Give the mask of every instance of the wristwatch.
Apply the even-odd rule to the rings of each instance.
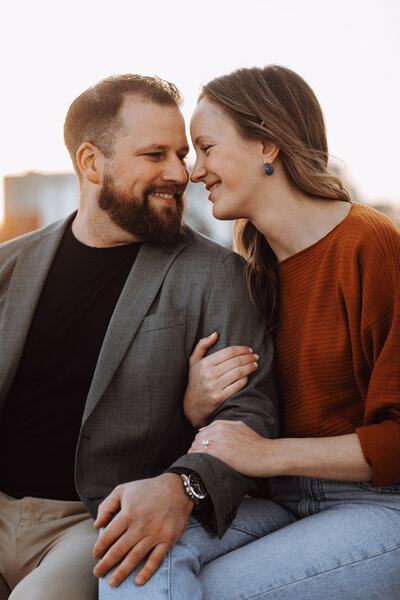
[[[195,506],[199,505],[201,500],[205,499],[209,495],[200,477],[197,473],[193,471],[189,475],[185,474],[181,474],[182,479],[185,492],[193,502]]]

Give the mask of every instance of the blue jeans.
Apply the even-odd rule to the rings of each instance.
[[[204,587],[204,598],[211,600],[368,600],[400,600],[400,486],[386,486],[373,489],[369,484],[294,477],[278,477],[270,481],[271,499],[295,518],[295,522],[221,558],[205,566],[200,577]]]
[[[201,527],[192,519],[178,543],[172,548],[156,573],[143,587],[134,585],[132,574],[118,589],[109,588],[106,578],[100,581],[100,600],[198,600],[202,599],[213,600],[358,600],[395,600],[400,598],[400,486],[373,488],[368,484],[293,477],[278,477],[270,481],[271,501],[255,499],[244,500],[235,520],[221,541]]]
[[[122,582],[118,588],[111,588],[107,582],[111,572],[99,581],[99,600],[200,600],[204,598],[203,584],[199,576],[202,566],[212,560],[246,544],[254,541],[294,520],[292,516],[288,518],[285,510],[279,506],[262,499],[244,499],[238,511],[237,516],[223,537],[219,539],[215,534],[207,530],[194,518],[190,517],[188,525],[184,533],[167,555],[152,578],[144,586],[137,586],[134,582],[134,578],[142,565],[138,567]]]

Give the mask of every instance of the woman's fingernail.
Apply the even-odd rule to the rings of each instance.
[[[117,583],[117,580],[114,578],[110,578],[108,581],[109,585],[113,587],[115,587]]]
[[[258,360],[259,359],[259,355],[258,354],[254,354],[255,359]]]
[[[256,368],[258,368],[258,364],[259,363],[255,362],[253,363]]]
[[[248,348],[251,353],[253,353],[253,349],[249,347]]]

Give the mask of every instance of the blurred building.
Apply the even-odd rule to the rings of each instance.
[[[78,208],[79,190],[77,179],[74,173],[57,173],[49,174],[33,172],[15,176],[5,176],[4,181],[5,215],[3,223],[0,227],[0,242],[5,241],[47,225],[56,220],[67,216]],[[195,229],[224,245],[232,246],[232,231],[231,222],[218,221],[212,217],[212,206],[207,199],[208,193],[202,184],[189,183],[186,193],[188,207],[186,212],[185,221]]]
[[[73,173],[65,173],[45,174],[33,172],[16,176],[5,176],[4,181],[4,220],[0,230],[0,241],[5,241],[49,224],[71,213],[77,208],[79,195],[77,179]]]

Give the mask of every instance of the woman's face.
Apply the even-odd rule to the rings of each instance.
[[[246,140],[238,134],[230,119],[218,105],[204,97],[200,101],[192,117],[190,129],[193,143],[196,153],[196,162],[191,177],[192,182],[203,182],[210,193],[208,198],[213,204],[213,215],[219,219],[250,218],[265,177],[264,168],[263,143],[258,140]]]

